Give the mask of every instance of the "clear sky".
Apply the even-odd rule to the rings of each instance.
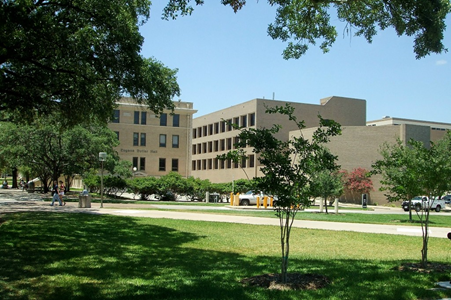
[[[178,82],[181,88],[180,100],[195,103],[196,117],[256,98],[262,98],[304,103],[319,104],[319,99],[331,96],[341,96],[367,100],[367,121],[379,119],[385,116],[451,123],[451,52],[440,55],[432,55],[417,61],[413,52],[413,38],[397,36],[393,30],[379,31],[372,44],[368,44],[364,38],[345,35],[341,33],[329,53],[325,54],[317,47],[311,47],[307,54],[297,60],[284,60],[281,54],[286,45],[278,40],[272,40],[267,34],[267,26],[274,21],[275,10],[264,1],[249,0],[247,5],[235,15],[231,8],[220,5],[220,0],[209,0],[202,6],[196,7],[192,15],[168,21],[161,19],[162,10],[167,1],[153,1],[151,19],[140,29],[145,39],[141,53],[146,57],[154,57],[169,67],[178,69]],[[448,30],[445,34],[445,46],[451,50],[451,15],[447,19]]]

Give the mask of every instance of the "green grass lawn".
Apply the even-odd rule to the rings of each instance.
[[[314,291],[281,291],[242,286],[239,282],[243,278],[262,274],[279,272],[280,260],[279,227],[192,221],[123,217],[104,215],[59,213],[14,213],[1,216],[0,237],[0,299],[204,299],[407,299],[437,299],[451,297],[451,291],[432,290],[436,281],[450,280],[450,273],[421,273],[393,270],[403,262],[419,262],[421,255],[421,238],[404,236],[315,230],[293,229],[291,239],[289,271],[322,274],[331,280],[330,286]],[[451,242],[446,239],[430,238],[429,261],[451,264]]]

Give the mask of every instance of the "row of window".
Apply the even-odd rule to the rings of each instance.
[[[147,124],[147,116],[148,112],[144,111],[134,111],[134,124],[138,124],[145,125]],[[160,120],[160,126],[167,126],[168,122],[168,114],[166,113],[162,113],[159,118]],[[172,117],[172,126],[175,127],[179,127],[180,125],[180,115],[178,114],[173,114]],[[113,123],[120,123],[120,110],[114,110],[114,116],[112,122]]]
[[[251,114],[244,115],[230,119],[199,127],[193,129],[193,139],[220,133],[231,131],[233,130],[233,123],[241,128],[251,126],[255,126],[255,113],[249,113]]]
[[[219,160],[218,158],[214,158],[198,160],[192,160],[192,171],[199,170],[210,170],[238,168],[253,168],[255,165],[255,155],[249,155],[247,159],[242,159],[240,163],[236,162],[232,162],[231,160]]]
[[[192,153],[193,155],[205,153],[217,152],[221,151],[230,150],[233,148],[237,149],[234,145],[238,143],[239,139],[238,137],[233,137],[235,138],[229,138],[201,143],[195,144],[192,145]]]
[[[136,169],[141,171],[145,171],[145,167],[146,159],[145,157],[133,157],[132,160],[133,168],[137,168]],[[167,159],[165,158],[159,158],[159,162],[158,169],[160,171],[166,171],[167,165],[166,167]],[[171,171],[175,171],[175,172],[179,171],[179,160],[177,159],[171,159]]]
[[[133,135],[133,146],[146,146],[146,133],[140,133],[134,132]],[[159,137],[159,147],[166,147],[167,141],[167,135],[165,134],[160,134]],[[179,135],[172,135],[172,148],[179,148]],[[119,140],[119,134],[117,131],[116,133]]]

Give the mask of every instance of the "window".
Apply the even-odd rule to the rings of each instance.
[[[120,110],[114,110],[114,113],[112,122],[115,123],[120,123]]]
[[[241,160],[241,168],[246,168],[246,165],[247,159],[245,159],[244,156]]]
[[[216,158],[214,160],[214,169],[218,169],[219,165],[219,160],[220,159]]]
[[[192,170],[195,171],[196,169],[196,162],[194,159],[192,162]]]
[[[178,169],[178,159],[172,159],[172,171],[176,171],[177,173]]]
[[[208,142],[208,151],[209,153],[213,152],[213,142],[209,141],[211,142]]]
[[[249,155],[249,167],[252,167],[250,168],[254,167],[255,164],[254,159],[254,155]]]
[[[239,163],[238,162],[234,162],[234,168],[239,168]]]
[[[226,140],[222,139],[220,141],[220,150],[223,151],[225,150],[225,141]]]
[[[196,153],[197,148],[196,145],[192,145],[192,150],[194,156]]]
[[[180,115],[178,114],[174,114],[173,117],[173,127],[179,127],[180,125]]]
[[[198,170],[202,170],[201,167],[201,160],[197,160],[197,168]]]
[[[159,146],[162,147],[166,147],[166,134],[160,134],[159,139]]]
[[[225,161],[224,160],[220,160],[220,169],[224,169],[225,167]]]
[[[231,159],[228,159],[227,162],[227,169],[231,169],[232,165],[232,163]]]
[[[221,133],[225,132],[226,130],[226,121],[221,121]]]
[[[219,122],[218,122],[214,124],[214,134],[218,134],[219,132]]]
[[[137,168],[138,166],[138,157],[133,157],[132,160],[133,168]]]
[[[139,133],[135,133],[137,132],[133,133],[133,146],[138,146],[139,144]]]
[[[197,144],[197,150],[198,154],[201,154],[202,153],[201,144],[199,144],[201,143]]]
[[[202,127],[198,127],[197,132],[198,130],[198,137],[202,137]]]
[[[166,159],[164,158],[159,158],[159,171],[165,171],[166,169]]]
[[[193,139],[197,138],[197,130],[195,127],[193,130]]]
[[[147,112],[141,112],[141,123],[142,125],[146,125],[147,121]]]
[[[214,142],[214,152],[218,152],[219,150],[219,142],[220,141],[216,140]]]
[[[142,146],[146,146],[146,133],[141,133],[140,141],[140,145]]]
[[[139,124],[139,111],[134,111],[134,124]]]
[[[227,150],[231,150],[232,148],[232,138],[227,138]]]
[[[251,113],[253,114],[249,114],[249,126],[255,126],[255,113]]]
[[[206,159],[203,159],[202,162],[202,169],[205,170],[207,169]]]
[[[145,169],[145,157],[141,157],[140,160],[140,165],[139,170],[140,170],[144,171]]]
[[[179,148],[179,135],[173,135],[172,138],[172,148]]]
[[[241,116],[241,127],[247,127],[247,116],[245,115],[243,116]]]
[[[239,117],[235,117],[233,120],[233,124],[237,126],[239,126]]]
[[[208,135],[212,135],[213,133],[213,124],[209,124],[208,127]]]
[[[118,141],[119,139],[119,132],[117,131],[115,131]]]
[[[160,126],[167,126],[167,115],[166,113],[162,113],[160,116]]]
[[[232,119],[228,119],[230,120],[227,120],[227,131],[231,131],[233,127],[232,126]]]
[[[212,159],[208,159],[208,169],[212,169]]]
[[[202,153],[207,153],[207,143],[206,142],[202,144]]]

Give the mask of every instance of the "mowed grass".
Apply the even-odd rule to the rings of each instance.
[[[419,262],[421,255],[421,238],[403,236],[315,230],[293,229],[291,239],[289,271],[326,275],[332,283],[321,290],[297,291],[281,291],[242,286],[239,281],[246,277],[269,273],[278,273],[280,269],[280,257],[279,228],[275,226],[263,226],[194,221],[123,217],[103,215],[59,213],[15,213],[2,215],[0,230],[0,299],[228,299],[437,299],[451,297],[451,291],[433,290],[435,282],[450,279],[450,273],[419,273],[392,269],[404,262]],[[446,239],[430,238],[429,261],[451,264],[451,242]]]

